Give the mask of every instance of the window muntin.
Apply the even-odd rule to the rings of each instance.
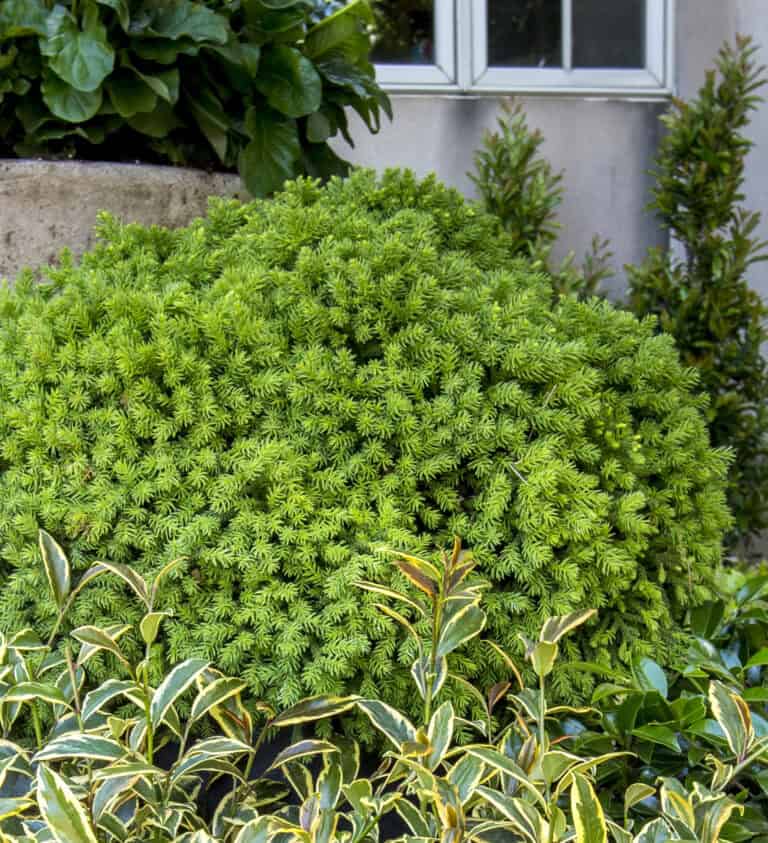
[[[478,92],[575,92],[655,96],[669,94],[672,34],[672,0],[377,0],[378,7],[421,7],[422,14],[432,8],[433,16],[432,64],[397,61],[376,64],[379,82],[391,90],[436,90]]]

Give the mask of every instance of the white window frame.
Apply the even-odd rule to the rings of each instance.
[[[487,0],[435,0],[435,65],[401,64],[380,64],[376,66],[378,82],[389,91],[497,94],[508,93],[567,94],[632,97],[667,97],[673,92],[672,80],[675,0],[646,0],[646,67],[642,69],[573,69],[570,65],[572,46],[572,8],[580,0],[562,0],[563,12],[562,68],[508,67],[489,67],[487,61]]]

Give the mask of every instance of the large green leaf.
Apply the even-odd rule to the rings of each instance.
[[[48,10],[43,0],[4,0],[0,5],[0,41],[7,39],[33,35],[46,35]]]
[[[306,698],[290,708],[283,711],[272,720],[271,725],[282,727],[302,724],[320,719],[324,719],[342,714],[352,708],[360,698],[356,696],[337,697],[333,696],[322,695],[314,697]]]
[[[639,687],[644,690],[655,690],[666,700],[668,696],[668,684],[665,672],[656,662],[649,658],[642,658],[636,664],[634,670],[635,676]]]
[[[282,45],[278,45],[262,51],[258,75],[255,81],[255,86],[266,98],[271,107],[287,116],[296,118],[310,114],[320,107],[322,100],[322,82],[312,62],[294,48]]]
[[[105,86],[111,101],[118,113],[124,117],[130,117],[138,113],[150,112],[155,108],[157,101],[157,94],[146,82],[130,70],[121,68],[110,77]]]
[[[155,11],[150,28],[151,34],[174,40],[187,37],[197,42],[208,42],[216,44],[225,44],[228,36],[228,26],[227,19],[209,9],[202,3],[189,0],[176,0],[176,2],[162,5]]]
[[[452,616],[441,630],[436,653],[438,658],[443,658],[466,642],[477,636],[485,626],[486,617],[484,612],[478,607],[474,605],[468,605]]]
[[[39,530],[39,545],[44,567],[51,591],[57,606],[62,609],[70,592],[71,584],[71,574],[69,562],[60,545],[45,530]]]
[[[427,734],[430,746],[430,751],[425,763],[433,771],[443,759],[451,744],[453,738],[454,724],[454,710],[450,701],[445,701],[434,713],[430,721]]]
[[[207,661],[192,658],[185,661],[174,667],[161,683],[155,692],[152,699],[150,713],[152,724],[156,727],[160,724],[173,704],[194,682],[197,677],[209,666]]]
[[[127,120],[128,124],[135,130],[150,137],[158,139],[166,137],[171,131],[183,125],[178,118],[169,104],[164,101],[159,101],[156,108],[152,112],[146,113],[138,113]]]
[[[368,716],[375,727],[381,732],[399,749],[406,743],[415,743],[417,739],[416,729],[406,717],[390,706],[378,700],[359,700],[357,706]]]
[[[336,57],[340,56],[351,66],[366,60],[370,49],[370,41],[366,31],[366,24],[371,22],[370,8],[366,0],[353,0],[345,6],[312,27],[307,34],[306,43],[307,54],[312,58],[316,58],[332,56]]]
[[[575,843],[608,843],[608,835],[604,812],[591,784],[586,777],[576,774],[573,778],[573,782],[571,790],[571,807],[576,834]]]
[[[97,838],[89,822],[85,809],[75,797],[68,785],[56,772],[40,763],[37,772],[37,798],[41,814],[51,832],[59,843],[98,843]]]
[[[95,7],[87,6],[84,18],[84,27],[81,31],[73,15],[63,5],[57,5],[49,16],[47,38],[41,40],[41,52],[49,58],[49,66],[54,73],[76,90],[88,93],[96,91],[104,80],[114,69],[115,53],[109,42],[105,28],[98,19]]]
[[[744,700],[721,683],[717,681],[711,681],[709,688],[709,699],[713,714],[723,730],[730,748],[739,760],[743,759],[754,739],[754,729],[750,709]]]
[[[121,745],[114,740],[100,735],[80,732],[81,733],[67,733],[48,742],[34,757],[34,761],[43,761],[60,760],[70,758],[78,758],[88,761],[103,761],[110,762],[118,760],[124,756],[125,751]]]
[[[110,679],[105,681],[102,685],[88,693],[83,700],[82,711],[82,719],[85,724],[90,718],[99,711],[110,701],[136,688],[135,684],[130,681]]]
[[[256,197],[267,196],[282,188],[284,182],[296,175],[296,163],[300,157],[301,151],[297,127],[294,121],[282,121],[262,112],[252,109],[248,115],[247,122],[248,132],[251,138],[239,157],[239,172],[249,192]]]

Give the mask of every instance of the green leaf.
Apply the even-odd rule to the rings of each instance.
[[[0,799],[0,822],[11,817],[17,816],[27,811],[35,805],[34,801],[26,797],[5,797]]]
[[[131,629],[130,625],[124,624],[116,624],[103,629],[96,627],[82,627],[71,634],[82,643],[78,657],[77,666],[81,666],[102,649],[112,653],[122,662],[126,663],[118,644],[118,639]]]
[[[79,758],[89,761],[104,761],[109,762],[118,760],[124,756],[125,750],[117,741],[95,734],[70,732],[48,742],[34,757],[34,761],[43,761],[60,760],[68,758]]]
[[[541,677],[545,677],[550,674],[554,667],[558,654],[558,645],[547,641],[541,641],[535,644],[530,654],[530,659],[537,676]]]
[[[174,41],[185,37],[199,43],[225,44],[227,40],[229,29],[227,19],[207,8],[201,3],[188,0],[176,0],[176,2],[160,6],[154,13],[150,29],[151,33]]]
[[[200,719],[214,707],[221,704],[226,700],[240,693],[246,686],[246,682],[229,677],[220,677],[204,687],[194,701],[190,715],[190,722],[194,722]]]
[[[682,752],[677,736],[674,731],[667,726],[655,724],[651,724],[632,729],[631,734],[637,737],[665,747],[678,753]]]
[[[37,772],[37,797],[41,815],[51,832],[59,843],[98,843],[97,838],[88,820],[86,812],[63,779],[54,771],[40,763]]]
[[[485,613],[476,606],[470,604],[451,616],[441,631],[436,653],[437,658],[445,657],[466,642],[477,636],[485,626],[486,618]]]
[[[63,607],[69,595],[71,586],[71,574],[69,562],[60,545],[44,530],[39,530],[39,546],[46,574],[54,600],[60,611]]]
[[[320,107],[322,100],[322,82],[312,62],[294,48],[281,45],[262,50],[258,76],[255,81],[255,86],[266,98],[270,106],[277,111],[289,117],[296,118],[313,113]]]
[[[332,132],[331,124],[326,115],[318,111],[309,116],[306,127],[307,135],[307,139],[312,143],[323,143],[331,136]]]
[[[635,676],[639,687],[644,690],[656,690],[664,699],[668,699],[668,684],[665,672],[656,662],[649,658],[641,658],[635,666]]]
[[[749,659],[744,667],[747,669],[757,666],[763,666],[768,664],[768,647],[763,647]]]
[[[109,679],[97,688],[87,693],[83,701],[82,710],[82,717],[83,723],[86,723],[109,702],[114,699],[136,689],[136,685],[133,682],[114,679]]]
[[[668,843],[672,839],[670,829],[663,819],[659,818],[646,824],[633,839],[633,843]]]
[[[227,158],[228,142],[228,133],[230,126],[230,121],[220,101],[210,88],[204,87],[197,91],[195,97],[189,99],[188,104],[193,115],[200,129],[216,153],[220,161],[224,162]]]
[[[139,625],[140,633],[145,644],[150,645],[154,643],[157,637],[161,621],[165,617],[169,617],[171,613],[163,611],[164,612],[150,612],[144,615]]]
[[[428,686],[428,678],[431,666],[429,658],[425,653],[416,659],[413,664],[411,670],[411,674],[416,684],[422,699],[426,699],[426,690]],[[435,673],[432,677],[432,699],[436,698],[443,686],[448,676],[448,666],[447,661],[444,657],[436,660],[435,667]]]
[[[83,626],[72,631],[72,637],[88,647],[85,653],[80,652],[77,665],[81,665],[97,651],[102,650],[111,653],[123,663],[128,664],[115,637],[109,631],[93,626]]]
[[[731,691],[724,685],[718,681],[711,681],[709,688],[709,699],[713,714],[725,734],[730,749],[740,760],[746,755],[754,739],[754,729],[750,709],[746,702],[739,696]]]
[[[105,86],[111,101],[118,113],[124,117],[129,117],[139,113],[151,112],[155,107],[157,102],[157,95],[148,85],[131,70],[121,68],[110,77]]]
[[[234,843],[268,843],[271,833],[270,827],[271,817],[267,816],[262,816],[245,824],[235,838]]]
[[[656,789],[651,786],[641,782],[636,782],[629,785],[625,792],[624,801],[624,811],[626,816],[629,813],[630,809],[641,802],[655,795]]]
[[[307,54],[314,59],[324,57],[341,57],[344,65],[348,65],[352,71],[358,63],[367,61],[370,44],[366,31],[366,25],[373,22],[370,9],[366,0],[353,0],[315,25],[307,32],[306,43]]]
[[[298,742],[290,746],[278,754],[268,770],[276,769],[282,765],[297,761],[300,759],[314,756],[320,754],[325,754],[338,751],[337,747],[328,741],[311,739],[307,739]]]
[[[566,615],[550,618],[544,623],[540,635],[540,641],[553,644],[557,644],[562,637],[584,623],[597,614],[595,609],[574,612]]]
[[[285,727],[291,725],[297,725],[339,715],[351,709],[361,698],[354,696],[340,697],[322,695],[314,697],[307,698],[277,715],[271,722],[270,726]]]
[[[178,119],[170,105],[164,101],[159,101],[156,108],[150,113],[139,113],[127,119],[128,125],[136,131],[157,139],[164,138],[173,130],[183,125]]]
[[[3,693],[1,698],[3,703],[18,702],[32,702],[38,700],[69,707],[69,703],[60,689],[53,685],[34,681],[22,681],[11,687]]]
[[[433,714],[429,724],[427,734],[430,746],[430,752],[426,759],[426,764],[430,770],[435,770],[443,759],[451,744],[453,737],[455,715],[450,701],[445,701]]]
[[[358,700],[357,705],[369,718],[375,727],[387,737],[399,750],[404,743],[417,743],[417,733],[415,728],[406,717],[390,706],[380,701],[371,699],[367,700]]]
[[[172,705],[194,682],[197,677],[208,668],[209,663],[203,660],[194,658],[186,660],[173,668],[156,690],[151,703],[150,714],[152,724],[155,728],[162,722]]]
[[[116,13],[121,26],[124,31],[128,32],[130,22],[130,18],[128,0],[96,0],[97,3],[113,9]]]
[[[14,649],[20,651],[31,651],[48,649],[47,645],[43,643],[34,631],[30,628],[25,628],[14,634],[8,642],[9,649]]]
[[[469,746],[464,749],[468,754],[477,758],[492,768],[508,776],[530,794],[541,807],[547,810],[546,802],[536,786],[528,777],[524,771],[511,759],[494,749],[484,746]]]
[[[32,35],[46,35],[48,10],[43,0],[4,0],[0,5],[0,41]]]
[[[463,804],[471,798],[484,776],[485,764],[480,758],[470,755],[464,755],[451,767],[446,776],[446,780],[458,790],[459,801]]]
[[[48,19],[47,38],[41,41],[41,52],[48,57],[50,69],[72,88],[85,93],[95,92],[114,68],[115,54],[107,38],[106,29],[99,21],[95,6],[87,6],[84,18],[84,30],[80,31],[74,16],[61,4],[55,6]]]
[[[300,157],[301,151],[297,127],[293,121],[284,122],[276,120],[268,114],[251,109],[246,119],[250,140],[240,155],[238,167],[242,179],[249,192],[255,197],[267,196],[282,188],[283,183],[296,175],[296,163]]]
[[[607,828],[603,808],[596,796],[593,787],[587,778],[578,774],[573,776],[573,784],[571,790],[571,806],[576,835],[575,839],[576,843],[608,843]]]

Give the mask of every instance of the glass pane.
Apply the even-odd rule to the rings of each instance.
[[[645,28],[646,0],[573,0],[573,66],[580,68],[645,68]]]
[[[562,17],[561,0],[488,0],[488,66],[519,67],[562,67],[561,49]]]
[[[374,0],[373,7],[375,22],[373,40],[372,62],[384,64],[435,64],[434,33],[434,10],[435,0]]]

